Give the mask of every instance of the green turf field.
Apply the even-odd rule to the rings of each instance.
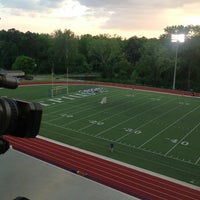
[[[1,96],[17,97],[29,100],[33,100],[39,102],[43,105],[43,117],[40,131],[40,135],[47,137],[112,158],[140,167],[190,183],[196,185],[200,186],[200,108],[200,99],[191,97],[181,96],[118,88],[97,86],[69,85],[69,94],[61,94],[52,98],[48,98],[48,89],[52,87],[49,85],[35,86],[20,87],[16,90],[1,89]],[[88,94],[88,89],[97,88],[104,88],[104,90],[95,94]],[[107,97],[107,104],[100,103],[103,97]],[[110,152],[110,144],[114,143],[114,152]]]

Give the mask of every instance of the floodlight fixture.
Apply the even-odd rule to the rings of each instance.
[[[184,43],[185,39],[185,34],[172,34],[171,37],[171,42],[175,43],[179,42],[177,43]]]

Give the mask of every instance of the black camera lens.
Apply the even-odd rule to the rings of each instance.
[[[0,100],[0,154],[6,152],[9,148],[9,142],[4,139],[2,135],[10,135],[18,137],[35,138],[39,132],[42,116],[42,106],[38,103],[25,101],[17,99],[13,99],[5,97],[1,97]],[[18,87],[18,82],[16,78],[6,76],[2,74],[0,74],[0,87],[11,88],[9,89],[14,89]]]
[[[5,134],[12,134],[15,129],[17,125],[16,122],[17,122],[18,114],[19,113],[18,110],[17,105],[15,101],[15,100],[7,98],[2,97],[1,99],[0,97],[0,135]]]
[[[1,98],[0,99],[0,135],[10,135],[18,137],[24,137],[31,138],[36,137],[36,136],[39,132],[40,125],[42,116],[42,107],[39,103],[23,101],[24,100],[12,99],[4,97],[3,97]]]

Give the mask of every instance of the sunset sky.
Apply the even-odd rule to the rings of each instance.
[[[40,33],[53,33],[55,30],[62,29],[60,30],[69,29],[77,35],[88,34],[94,35],[103,34],[118,35],[124,38],[128,38],[135,35],[139,37],[145,36],[146,37],[159,37],[159,35],[164,33],[164,28],[168,26],[177,25],[200,25],[200,0],[0,0],[0,30],[7,30],[13,28],[23,32],[30,31]]]

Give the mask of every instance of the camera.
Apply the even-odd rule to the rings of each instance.
[[[39,132],[42,116],[42,106],[38,103],[21,100],[17,99],[4,97],[0,97],[0,154],[5,153],[9,148],[9,142],[3,138],[3,135],[9,135],[17,137],[33,138],[36,137]],[[16,78],[12,77],[10,77],[0,74],[0,87],[15,89],[18,87],[18,82]]]

